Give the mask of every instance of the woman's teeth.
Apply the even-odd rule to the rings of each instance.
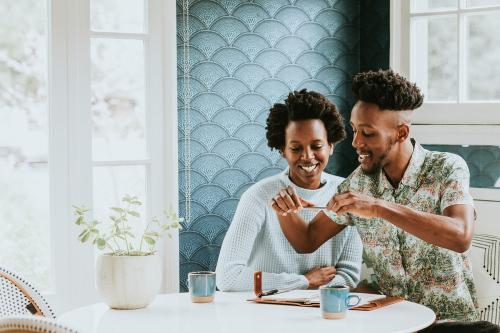
[[[302,169],[309,173],[313,171],[317,166],[318,165],[313,165],[311,166],[307,166],[309,167],[303,166],[301,166]]]

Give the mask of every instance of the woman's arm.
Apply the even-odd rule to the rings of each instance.
[[[360,237],[355,227],[347,227],[344,232],[346,235],[346,239],[343,245],[342,251],[336,266],[337,272],[335,277],[329,285],[337,286],[344,285],[352,288],[356,287],[359,281],[361,268],[363,247]],[[344,233],[340,233],[335,237],[340,237]]]
[[[259,240],[258,236],[265,222],[265,205],[270,204],[247,193],[242,196],[232,222],[225,236],[219,256],[216,271],[217,286],[220,291],[246,291],[253,290],[253,277],[255,269],[248,266],[252,251],[257,251],[258,255],[269,256],[258,244]],[[288,288],[305,289],[310,285],[304,275],[289,273],[279,273],[263,272],[263,287],[267,289],[281,289]]]

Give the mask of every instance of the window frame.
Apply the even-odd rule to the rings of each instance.
[[[157,0],[145,0],[147,32],[143,34],[97,33],[90,30],[90,1],[48,0],[48,28],[49,134],[50,223],[51,246],[51,273],[54,289],[44,294],[59,312],[100,300],[94,285],[95,270],[94,266],[95,254],[93,247],[80,244],[77,240],[78,230],[73,224],[72,205],[84,205],[92,209],[93,201],[92,175],[94,167],[114,165],[144,165],[146,169],[146,184],[147,218],[161,215],[167,207],[178,211],[177,118],[176,59],[176,2]],[[90,102],[90,39],[95,36],[117,38],[144,38],[146,109],[146,141],[149,158],[144,160],[101,162],[94,162],[92,155],[92,136]],[[172,239],[160,242],[158,250],[164,261],[164,281],[161,291],[166,292],[178,292],[179,269],[178,233],[174,231]]]
[[[464,102],[458,98],[457,102],[424,102],[414,115],[411,135],[417,139],[421,144],[474,145],[483,145],[487,143],[496,146],[500,141],[500,102]],[[463,94],[465,74],[465,49],[460,50],[460,45],[463,45],[465,36],[465,23],[460,14],[475,13],[482,11],[500,11],[500,5],[469,8],[465,10],[466,0],[459,0],[459,10],[439,10],[411,13],[411,0],[390,0],[390,67],[413,81],[411,73],[412,68],[411,63],[415,57],[411,48],[411,18],[430,15],[444,15],[457,12],[458,26],[457,32],[458,36],[459,59],[458,63],[459,77],[459,95]],[[491,201],[500,203],[500,189],[492,188],[471,188],[471,193],[476,200]]]

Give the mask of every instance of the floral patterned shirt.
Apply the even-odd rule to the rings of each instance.
[[[434,310],[438,319],[463,320],[477,320],[477,305],[471,267],[467,253],[462,254],[430,244],[379,218],[362,218],[349,214],[341,216],[330,216],[339,224],[356,225],[363,242],[365,264],[374,269],[375,284],[383,294],[394,296],[402,296],[411,301],[425,305]],[[339,187],[339,193],[349,190],[410,207],[419,211],[441,215],[446,207],[457,204],[474,205],[469,192],[469,172],[465,161],[455,154],[428,151],[412,140],[414,149],[411,159],[402,179],[397,188],[393,188],[383,172],[367,175],[358,167]]]

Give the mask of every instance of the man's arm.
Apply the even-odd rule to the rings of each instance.
[[[290,213],[284,216],[277,212],[278,219],[282,230],[284,234],[297,253],[312,253],[328,240],[343,230],[345,227],[334,222],[321,211],[320,211],[313,219],[310,223],[306,223],[297,213]]]
[[[345,226],[335,223],[321,211],[307,224],[298,213],[304,207],[314,206],[315,205],[299,197],[293,186],[289,186],[285,189],[281,190],[279,194],[273,198],[272,207],[276,213],[282,230],[284,234],[297,253],[312,253],[324,243],[344,229]]]
[[[443,210],[443,215],[439,215],[423,212],[401,205],[374,198],[354,192],[346,192],[336,196],[327,206],[340,215],[348,213],[362,217],[369,218],[378,217],[386,220],[396,226],[421,239],[431,244],[452,250],[456,252],[465,252],[470,246],[474,228],[474,210],[472,206],[465,204],[450,205]]]
[[[389,221],[396,226],[431,244],[461,253],[469,249],[471,243],[474,230],[474,210],[472,206],[464,204],[460,204],[449,206],[443,211],[443,215],[438,215],[429,213],[425,213],[403,206],[385,202],[381,211],[381,217]]]

